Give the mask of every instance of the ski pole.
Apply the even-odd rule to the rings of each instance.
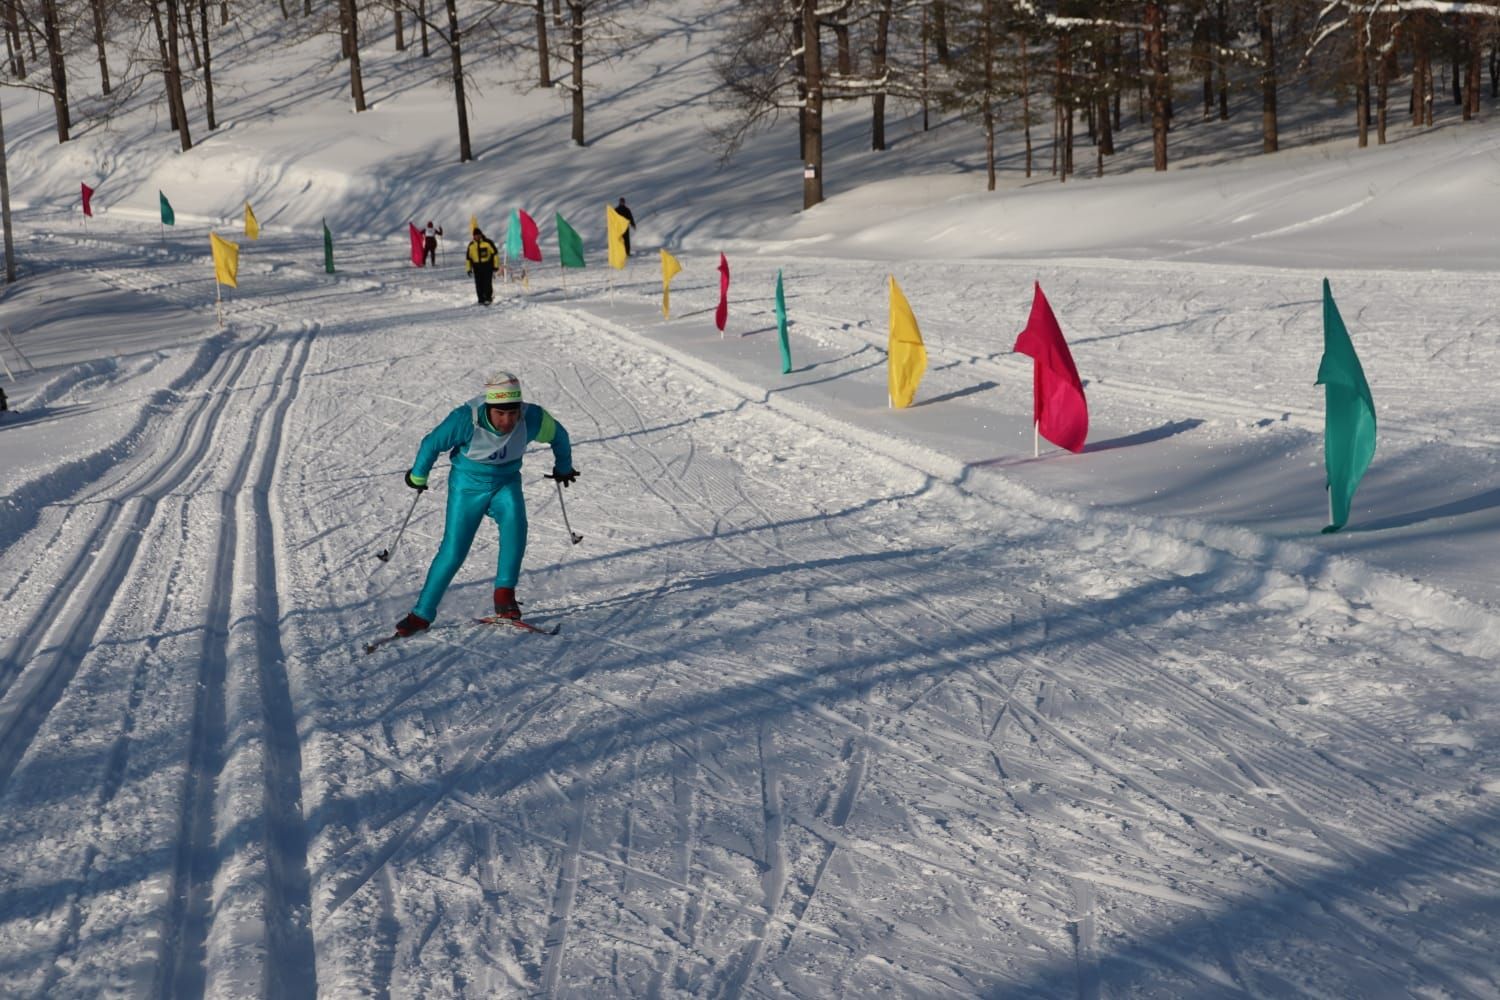
[[[558,494],[560,508],[565,525],[571,539],[572,545],[577,545],[583,540],[583,536],[572,531],[566,511],[562,484],[560,480],[554,479]]]
[[[388,562],[394,549],[398,546],[415,508],[417,501],[421,495],[422,491],[418,491],[402,523],[395,540],[389,549],[383,549],[376,554],[376,558],[383,562]]]

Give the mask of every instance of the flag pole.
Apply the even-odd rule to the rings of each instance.
[[[222,285],[216,278],[216,307],[219,327],[223,327],[224,323],[222,305]]]
[[[1034,458],[1039,456],[1039,422],[1034,422]]]

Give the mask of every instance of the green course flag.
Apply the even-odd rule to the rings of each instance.
[[[1324,386],[1326,394],[1325,434],[1325,463],[1330,505],[1330,524],[1322,529],[1324,534],[1339,531],[1347,522],[1353,496],[1374,455],[1376,444],[1376,420],[1371,393],[1360,363],[1331,293],[1326,277],[1323,284],[1324,304],[1324,348],[1316,383]]]
[[[582,241],[577,231],[566,222],[562,215],[558,212],[556,219],[558,233],[559,253],[562,266],[581,268],[585,267],[585,261]]]
[[[326,273],[330,274],[335,273],[335,269],[333,255],[333,240],[325,219],[323,223],[324,265]]]
[[[175,225],[175,215],[171,206],[165,194],[159,191],[161,223],[164,225]]]
[[[791,372],[792,363],[788,337],[787,315],[781,270],[778,271],[775,295],[775,312],[777,319],[778,336],[783,365],[782,374]]]
[[[508,221],[505,249],[505,255],[507,260],[521,261],[523,254],[523,245],[519,212],[513,209]]]

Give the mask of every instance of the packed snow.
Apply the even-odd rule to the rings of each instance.
[[[1276,157],[1258,156],[1251,103],[1230,124],[1181,122],[1171,172],[1154,175],[1140,128],[1103,178],[1025,178],[1009,132],[1000,192],[984,192],[981,136],[960,121],[924,133],[909,106],[887,154],[869,153],[863,108],[832,114],[827,203],[804,214],[790,122],[722,168],[700,125],[714,119],[712,57],[731,2],[693,0],[647,16],[630,57],[599,66],[586,149],[568,145],[565,108],[553,94],[514,90],[515,67],[478,67],[476,162],[460,166],[442,68],[370,31],[364,57],[373,110],[353,116],[328,35],[266,49],[278,25],[238,22],[215,59],[221,129],[184,156],[146,105],[57,146],[46,106],[4,98],[22,277],[0,299],[9,404],[0,432],[0,993],[25,996],[520,996],[1491,997],[1500,993],[1500,679],[1500,431],[1500,213],[1496,108],[1359,151],[1339,109],[1308,109]],[[497,539],[487,523],[431,631],[363,652],[410,609],[443,530],[444,462],[420,498],[402,485],[421,436],[503,367],[569,429],[580,480],[562,495],[540,445],[525,466],[531,537],[518,593],[528,620],[562,627],[555,638],[486,625]],[[1372,387],[1380,444],[1345,531],[1324,536],[1321,282],[1328,277]],[[1030,360],[1011,352],[1036,282],[1052,301],[1087,387],[1092,430],[1082,455],[1033,442]],[[497,240],[516,205],[542,221],[546,259],[482,308],[460,263],[470,214]],[[914,407],[886,407],[887,276],[911,300],[931,358]],[[604,266],[602,208],[625,194],[641,221],[627,270]],[[241,242],[240,284],[216,303],[208,230]],[[437,268],[410,266],[405,227],[433,218],[448,231]],[[584,232],[590,266],[564,274],[556,266],[554,211]],[[781,375],[771,298],[778,271],[785,281],[794,366]],[[732,270],[728,329],[714,329],[720,251]],[[663,319],[658,247],[683,261]],[[334,231],[336,274],[322,271],[322,219]],[[237,221],[248,198],[264,228],[252,243]],[[95,219],[78,215],[78,182],[97,187]],[[157,190],[172,198],[177,225],[157,223]]]

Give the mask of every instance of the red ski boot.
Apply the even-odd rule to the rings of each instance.
[[[395,635],[406,637],[429,628],[430,622],[414,613],[410,613],[395,625]]]
[[[514,588],[502,587],[496,587],[493,594],[495,613],[497,617],[508,619],[517,620],[521,618],[520,609],[516,601]]]

